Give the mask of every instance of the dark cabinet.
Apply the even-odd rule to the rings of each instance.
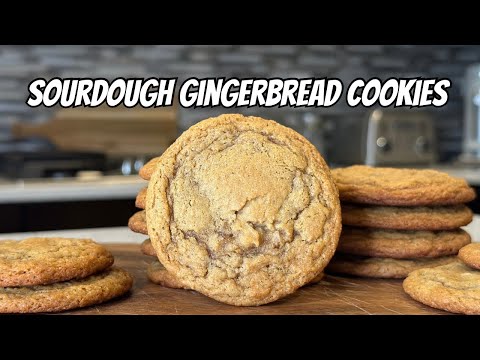
[[[119,226],[126,226],[128,222],[129,217],[137,211],[133,199],[126,200],[79,201],[71,202],[28,203],[16,204],[0,204],[0,233],[15,232],[71,229]]]

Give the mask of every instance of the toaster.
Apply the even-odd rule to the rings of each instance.
[[[437,160],[435,131],[432,117],[428,113],[416,110],[375,109],[367,114],[364,118],[339,121],[333,134],[329,155],[329,162],[339,165],[364,164],[374,166],[403,166],[407,165],[414,166],[430,165]]]

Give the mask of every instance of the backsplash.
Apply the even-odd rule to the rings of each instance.
[[[10,125],[15,121],[38,122],[48,118],[52,109],[39,108],[31,109],[25,104],[28,83],[35,77],[103,77],[111,79],[117,77],[179,77],[179,81],[191,76],[202,77],[222,76],[251,77],[336,77],[342,79],[345,86],[356,77],[386,79],[390,77],[446,77],[452,80],[452,86],[449,90],[449,103],[441,108],[424,108],[434,115],[439,144],[440,161],[453,160],[461,150],[463,111],[462,91],[466,66],[480,61],[480,46],[386,45],[275,45],[271,46],[247,45],[192,45],[138,46],[123,45],[107,46],[92,45],[72,46],[35,45],[31,46],[0,46],[0,140],[8,140],[10,136]],[[341,99],[334,107],[313,109],[240,109],[239,112],[271,117],[296,128],[295,121],[287,123],[306,110],[323,120],[324,142],[320,145],[328,160],[328,143],[329,135],[340,121],[355,121],[365,115],[366,109],[361,107],[351,108]],[[195,122],[209,116],[233,110],[215,109],[181,109],[180,128],[184,130]]]

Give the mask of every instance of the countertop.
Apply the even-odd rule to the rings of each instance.
[[[140,189],[147,185],[147,181],[143,180],[137,175],[124,176],[120,175],[110,175],[97,177],[80,179],[76,178],[54,179],[9,180],[0,180],[0,204],[13,203],[24,203],[66,201],[116,199],[134,199]]]

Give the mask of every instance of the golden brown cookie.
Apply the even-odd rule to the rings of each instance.
[[[447,264],[456,260],[456,256],[447,256],[435,258],[415,259],[398,259],[373,257],[366,257],[342,254],[336,254],[326,269],[327,273],[333,273],[353,275],[362,277],[385,278],[405,278],[411,271],[427,267],[432,267]]]
[[[475,198],[475,192],[464,179],[456,178],[439,171],[427,169],[420,169],[378,168],[361,165],[350,166],[350,167],[334,169],[332,173],[338,188],[341,201],[366,204],[397,206],[430,206],[459,204],[469,202]]]
[[[145,209],[147,187],[141,189],[136,198],[135,206],[138,208],[143,209]]]
[[[410,273],[403,283],[403,287],[406,293],[416,300],[431,307],[444,310],[455,313],[470,314],[480,314],[480,271],[471,268],[458,261],[450,264],[433,268],[428,268],[414,271]]]
[[[467,206],[463,205],[428,207],[404,207],[365,205],[359,205],[348,203],[342,203],[342,224],[362,227],[368,227],[388,229],[411,230],[446,230],[455,229],[468,224],[473,220],[473,213]]]
[[[154,283],[165,287],[177,289],[190,289],[184,285],[180,279],[172,273],[167,271],[163,265],[159,261],[155,261],[148,265],[147,272],[147,276],[150,281]]]
[[[25,287],[4,287],[0,288],[0,313],[23,313],[56,312],[98,304],[119,296],[129,291],[133,283],[133,278],[124,270],[117,268],[110,268],[100,273],[81,279],[62,282],[48,285],[44,285]]]
[[[304,286],[313,285],[319,283],[323,278],[324,277],[324,273],[322,272],[320,273],[315,277],[307,284]]]
[[[140,170],[139,173],[140,177],[146,180],[150,180],[152,174],[156,168],[156,167],[160,161],[161,157],[156,157],[147,162]]]
[[[146,255],[155,257],[157,256],[150,239],[146,239],[141,245],[141,252]]]
[[[165,151],[149,182],[146,207],[148,232],[160,261],[168,271],[175,273],[186,286],[222,302],[235,305],[259,305],[274,301],[293,292],[310,281],[323,270],[335,251],[341,228],[340,209],[337,190],[326,164],[314,146],[298,133],[273,121],[233,114],[228,114],[202,121],[183,133],[172,146]]]
[[[461,229],[446,231],[414,231],[388,230],[368,228],[357,228],[344,226],[337,249],[338,252],[357,255],[403,259],[426,257],[436,257],[457,254],[460,249],[471,242],[470,234]]]
[[[132,231],[143,234],[148,235],[148,233],[146,221],[146,216],[145,209],[141,211],[137,212],[133,215],[130,218],[128,222],[128,226]]]
[[[80,239],[52,238],[28,238],[20,241],[8,240],[0,240],[0,287],[39,285],[47,284],[74,279],[82,278],[103,270],[111,266],[114,261],[112,254],[104,247],[89,239]]]
[[[475,269],[476,269],[480,270],[480,243],[474,243],[467,245],[459,250],[458,257],[467,265]]]

